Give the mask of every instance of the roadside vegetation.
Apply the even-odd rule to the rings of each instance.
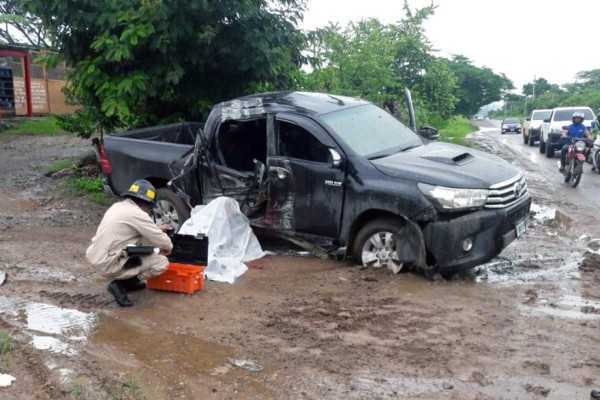
[[[58,117],[59,127],[87,138],[101,131],[108,133],[184,120],[204,120],[213,104],[246,94],[271,91],[303,90],[361,97],[383,107],[401,119],[407,120],[405,89],[411,89],[418,124],[444,128],[448,120],[457,115],[472,116],[481,106],[501,99],[514,86],[507,77],[488,68],[476,66],[464,56],[441,57],[425,36],[424,23],[436,13],[436,4],[411,9],[408,1],[404,1],[404,15],[398,15],[395,23],[387,24],[375,19],[366,19],[343,25],[330,24],[307,32],[297,27],[307,7],[304,0],[258,0],[253,8],[241,2],[230,2],[226,8],[219,2],[179,1],[172,4],[167,2],[92,2],[83,12],[79,5],[57,0],[30,0],[15,3],[13,9],[14,18],[7,17],[5,33],[10,38],[11,28],[18,31],[24,18],[48,49],[61,50],[40,60],[50,67],[63,60],[72,67],[68,74],[69,85],[66,90],[68,101],[82,105],[75,115]]]
[[[477,131],[479,129],[466,118],[464,117],[457,117],[450,120],[445,128],[440,130],[440,135],[439,140],[445,142],[452,143],[469,147],[472,147],[472,144],[466,140],[467,135]]]
[[[9,366],[9,354],[16,348],[16,343],[14,339],[6,332],[0,332],[0,372],[5,372]]]
[[[101,177],[74,176],[67,179],[64,185],[66,193],[73,196],[81,197],[85,197],[97,204],[103,206],[109,205],[112,201],[112,200],[104,191]]]
[[[52,116],[45,117],[37,117],[29,119],[20,119],[12,120],[7,124],[5,124],[5,129],[0,134],[8,136],[15,135],[40,136],[59,136],[67,134],[69,133],[58,126],[56,117]]]

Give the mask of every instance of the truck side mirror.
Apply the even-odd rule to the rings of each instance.
[[[341,164],[342,158],[341,156],[336,150],[329,148],[329,153],[330,153],[328,162],[330,167],[333,168],[339,167]]]
[[[531,117],[529,117],[525,118],[526,121],[530,121],[531,119]]]
[[[550,123],[550,119],[544,119],[543,122],[548,123]]]
[[[436,128],[429,126],[426,125],[421,127],[418,132],[420,136],[429,140],[434,141],[438,139],[439,137],[439,132]]]

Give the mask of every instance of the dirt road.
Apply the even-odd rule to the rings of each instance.
[[[207,282],[204,290],[191,296],[147,290],[130,295],[136,307],[124,310],[115,306],[102,281],[84,264],[83,253],[104,210],[86,200],[69,198],[57,191],[59,180],[43,177],[43,167],[58,157],[80,154],[89,143],[71,138],[0,138],[0,270],[7,272],[7,280],[0,288],[0,332],[8,332],[20,342],[0,371],[17,377],[12,386],[0,389],[2,399],[142,399],[297,399],[372,399],[395,398],[434,399],[588,399],[591,388],[600,386],[600,254],[600,234],[593,203],[578,204],[565,187],[545,177],[531,160],[524,159],[491,130],[473,137],[477,146],[502,156],[523,170],[536,205],[526,236],[506,249],[497,259],[451,281],[429,281],[415,274],[362,269],[349,261],[325,261],[309,257],[275,255],[250,264],[250,270],[233,285]],[[587,173],[583,179],[600,179]]]

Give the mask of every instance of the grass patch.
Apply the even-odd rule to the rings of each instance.
[[[8,367],[8,356],[12,350],[16,347],[16,343],[12,337],[6,332],[0,332],[0,371],[5,371]]]
[[[52,115],[47,117],[43,117],[20,120],[9,122],[10,127],[1,134],[7,135],[17,135],[40,136],[60,136],[69,134],[57,125],[56,120]]]
[[[94,202],[100,205],[105,206],[111,203],[111,199],[109,197],[104,191],[103,183],[101,177],[92,178],[88,177],[71,177],[66,182],[66,187],[67,191],[70,195],[89,198]]]
[[[46,166],[44,173],[47,175],[53,174],[66,168],[70,168],[74,170],[78,167],[77,166],[75,160],[71,159],[61,159],[50,165]]]
[[[440,134],[439,141],[457,144],[469,147],[473,147],[472,144],[465,139],[468,134],[475,132],[479,129],[474,125],[467,119],[463,117],[456,117],[449,121],[446,127],[440,130]]]

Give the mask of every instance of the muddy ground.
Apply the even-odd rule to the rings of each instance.
[[[125,310],[116,306],[105,289],[106,284],[84,264],[84,251],[105,209],[85,198],[72,198],[60,189],[62,180],[43,176],[45,166],[60,158],[82,154],[89,142],[72,138],[0,137],[0,269],[8,275],[0,290],[0,333],[10,333],[19,346],[0,362],[0,371],[17,377],[9,388],[0,388],[1,399],[175,399],[374,399],[397,398],[428,399],[588,399],[591,389],[600,386],[600,228],[594,219],[593,205],[573,204],[529,164],[488,136],[475,136],[477,146],[500,155],[524,171],[535,203],[526,236],[509,246],[497,259],[451,281],[430,281],[418,275],[364,269],[349,261],[325,261],[310,257],[274,255],[250,264],[250,270],[233,285],[207,282],[203,291],[188,295],[145,290],[130,295],[136,306]]]

